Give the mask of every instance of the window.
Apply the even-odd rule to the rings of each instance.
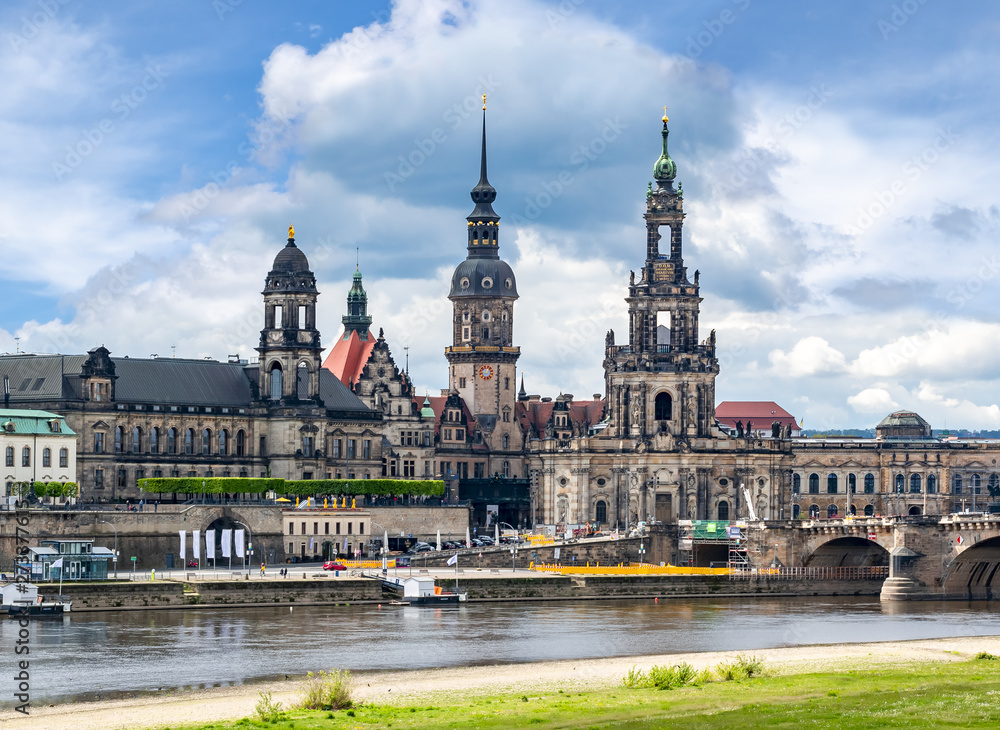
[[[153,472],[153,477],[156,478],[162,478],[163,474],[162,470],[160,469],[154,469]]]
[[[167,454],[177,454],[177,430],[174,428],[169,428],[167,434]]]
[[[797,473],[792,475],[792,494],[799,494],[801,490],[801,476]]]
[[[511,474],[510,462],[505,460],[502,467],[503,471],[503,477],[510,478]]]
[[[482,329],[482,339],[484,340],[488,340],[490,331],[489,328],[484,326]]]
[[[62,468],[68,468],[68,448],[61,448],[59,452],[59,466]]]
[[[319,525],[318,521],[313,523],[313,532],[314,536],[319,534],[318,525]]]
[[[301,534],[305,535],[306,533],[307,535],[307,526],[306,528],[307,523],[304,521],[302,522],[301,523]]]
[[[981,478],[979,474],[972,474],[970,477],[970,485],[972,493],[977,495],[981,493]]]
[[[122,488],[127,486],[127,471],[124,469],[119,469],[117,472],[117,486]]]
[[[51,467],[51,449],[47,447],[43,449],[42,458],[42,467]]]
[[[144,478],[145,474],[144,469],[136,469],[135,476],[135,480],[137,484]]]
[[[229,439],[227,430],[224,429],[219,432],[219,455],[223,456],[227,456],[229,447],[228,443]]]
[[[957,473],[953,475],[953,494],[961,494],[963,489],[963,479],[961,474]]]
[[[114,431],[114,449],[115,453],[122,453],[123,449],[124,434],[124,430],[122,426],[117,426]]]
[[[595,510],[595,518],[598,523],[607,523],[607,503],[602,500],[596,501]]]
[[[927,476],[927,494],[933,494],[937,492],[936,483],[936,476],[932,474]]]
[[[14,467],[14,446],[7,446],[5,454],[5,465],[9,467]]]
[[[267,443],[266,436],[259,436],[259,441],[258,456],[265,456],[267,452]]]
[[[337,438],[333,440],[333,458],[337,459],[341,458],[342,444],[342,439]]]
[[[504,380],[504,388],[505,390],[509,390],[509,377],[505,377]]]
[[[347,459],[352,459],[356,458],[356,439],[348,439]]]
[[[820,513],[820,509],[818,505],[814,504],[809,507],[809,515],[810,519],[814,519],[818,518]]]
[[[838,478],[836,474],[830,473],[827,480],[827,494],[836,494],[838,491]]]
[[[455,429],[455,441],[465,441],[465,429]]]
[[[832,504],[827,507],[827,517],[832,519],[838,517],[838,509],[836,505]]]
[[[281,400],[283,388],[282,373],[280,365],[276,363],[271,367],[270,376],[269,391],[271,400]]]
[[[246,455],[246,433],[241,429],[236,433],[236,456],[241,457]]]
[[[204,429],[202,435],[202,455],[210,455],[211,451],[212,433],[210,429]]]
[[[330,532],[330,524],[328,521],[324,523],[324,534],[329,536]]]
[[[851,494],[855,494],[857,490],[856,487],[856,475],[852,473],[848,475],[848,492]]]
[[[459,380],[459,388],[465,388],[467,387],[466,382],[466,378],[464,377],[460,377]]]
[[[104,480],[103,469],[97,467],[94,471],[94,485],[95,489],[104,489]]]
[[[809,476],[809,494],[819,494],[819,475],[814,473]]]
[[[902,474],[897,474],[894,481],[895,483],[895,493],[904,493],[904,478]]]
[[[308,457],[313,455],[315,450],[314,445],[313,436],[303,436],[303,451],[304,455]]]
[[[864,515],[869,517],[874,515],[874,506],[872,505],[866,505],[864,508]]]
[[[364,523],[360,521],[359,526],[359,535],[364,535],[365,533],[364,527]]]
[[[363,446],[362,458],[366,460],[371,458],[371,439],[364,439],[362,444]]]
[[[150,453],[155,454],[159,453],[159,428],[153,427],[150,432]]]
[[[462,329],[462,337],[463,341],[470,341],[471,337],[470,327],[464,326]]]
[[[721,521],[729,521],[729,503],[726,501],[720,501],[717,508],[718,520]]]
[[[910,493],[921,493],[921,484],[922,480],[920,474],[911,474],[910,481],[910,485],[909,489]]]
[[[411,478],[415,476],[415,461],[413,460],[404,459],[403,464],[403,478]]]
[[[873,494],[875,490],[875,476],[871,473],[865,474],[864,485],[864,493],[869,494]]]
[[[336,536],[341,534],[341,523],[336,521],[335,526],[335,532]]]
[[[667,392],[662,392],[656,395],[654,408],[655,412],[655,420],[670,420],[672,416],[672,400],[671,395]]]
[[[353,534],[353,522],[348,521],[350,522],[347,522],[347,534],[349,535]]]
[[[508,450],[509,448],[509,435],[505,434],[504,434],[502,438],[502,449],[504,450]],[[507,415],[506,412],[505,415]]]
[[[193,429],[188,428],[185,433],[185,454],[190,455],[194,454],[193,447],[193,443],[194,433]]]
[[[25,446],[22,450],[22,466],[27,467],[31,465],[31,452],[30,447]]]

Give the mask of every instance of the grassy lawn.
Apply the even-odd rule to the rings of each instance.
[[[435,728],[800,728],[804,727],[865,728],[913,727],[1000,728],[1000,660],[973,660],[964,662],[902,666],[872,670],[773,675],[730,682],[717,681],[667,690],[613,688],[581,693],[547,692],[543,695],[501,695],[435,700],[433,704],[393,705],[365,705],[335,712],[295,710],[283,713],[275,723],[249,719],[232,722],[193,726],[201,729],[258,728],[309,730],[324,728],[392,728],[396,730]]]

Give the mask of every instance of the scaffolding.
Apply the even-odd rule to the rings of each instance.
[[[729,569],[741,571],[750,570],[760,565],[762,551],[759,539],[753,539],[754,533],[748,522],[682,520],[678,522],[679,532],[678,550],[679,564],[694,567],[697,561],[697,552],[699,547],[713,545],[724,547],[727,559],[726,565]]]

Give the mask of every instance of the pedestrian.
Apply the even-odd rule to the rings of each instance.
[[[155,514],[158,510],[158,501],[154,501],[154,512]]]
[[[262,563],[260,567],[260,574],[262,577],[265,576],[265,565]]]

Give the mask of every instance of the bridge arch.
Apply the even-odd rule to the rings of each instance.
[[[839,537],[819,545],[804,561],[805,567],[856,567],[889,566],[889,554],[887,550],[876,542],[860,537]]]
[[[944,592],[949,597],[966,597],[970,599],[992,599],[1000,595],[1000,536],[983,540],[969,547],[957,556],[950,565],[944,583]]]

